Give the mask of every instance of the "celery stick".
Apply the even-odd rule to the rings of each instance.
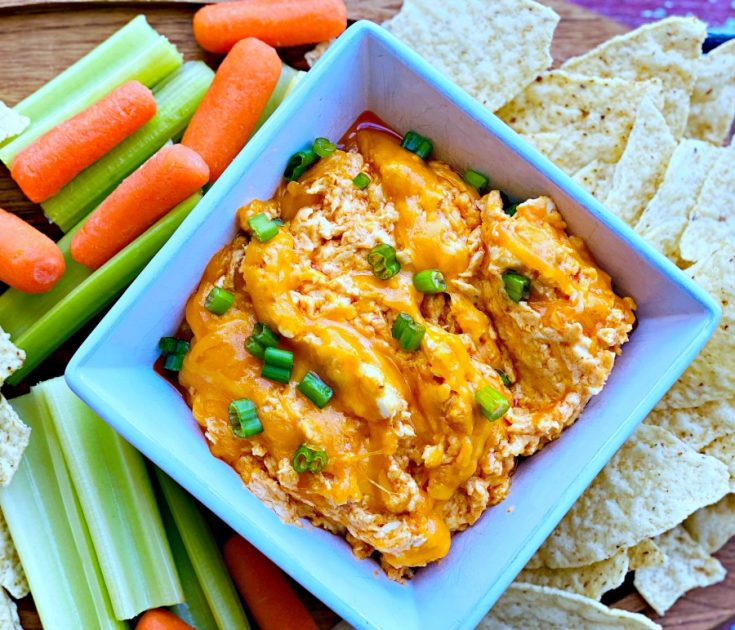
[[[265,123],[265,122],[280,104],[288,93],[291,83],[295,76],[301,72],[290,66],[284,63],[282,66],[282,71],[276,86],[273,91],[261,115],[256,123],[253,134]]]
[[[203,516],[193,499],[161,470],[155,468],[156,477],[192,565],[218,627],[222,630],[237,628],[247,629],[250,627],[239,598],[225,565],[219,549]]]
[[[196,61],[187,63],[154,88],[158,111],[151,120],[97,162],[81,173],[56,195],[41,205],[48,217],[66,232],[90,212],[125,178],[168,141],[182,133],[210,84],[214,74],[203,62]]]
[[[48,130],[92,104],[125,81],[135,79],[151,88],[183,63],[183,58],[174,45],[148,25],[144,16],[139,16],[85,56],[14,108],[17,113],[28,116],[32,123],[26,131],[0,149],[0,160],[8,166],[18,152]]]
[[[41,383],[37,388],[48,406],[70,474],[82,506],[115,614],[120,619],[129,619],[148,609],[182,603],[184,598],[143,457],[71,392],[61,377]]]
[[[13,400],[12,405],[26,424],[32,428],[31,440],[12,482],[0,494],[0,503],[30,585],[36,607],[46,630],[81,628],[120,629],[127,628],[127,623],[116,620],[82,511],[63,458],[54,427],[45,404],[35,389],[31,394]]]
[[[64,275],[51,291],[45,294],[30,295],[11,288],[0,296],[0,326],[10,334],[15,344],[26,351],[26,360],[23,366],[6,381],[10,384],[17,384],[66,340],[119,295],[142,270],[201,199],[201,194],[197,193],[179,205],[135,241],[94,272],[79,264],[71,258],[69,247],[74,231],[62,238],[59,244],[66,261],[66,270]]]
[[[171,611],[197,630],[218,630],[218,626],[207,601],[205,594],[172,516],[170,509],[164,500],[160,497],[159,504],[162,518],[185,597],[185,603],[170,607]]]

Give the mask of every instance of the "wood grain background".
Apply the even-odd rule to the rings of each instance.
[[[195,0],[182,0],[175,2],[152,0],[135,0],[123,3],[110,0],[91,1],[79,0],[0,0],[0,99],[12,105],[31,93],[137,14],[145,13],[153,26],[175,43],[186,59],[203,59],[215,67],[220,59],[199,49],[191,34],[191,17],[200,4]],[[716,556],[729,570],[727,581],[713,587],[691,591],[661,620],[627,584],[605,598],[606,603],[625,609],[646,614],[666,627],[684,630],[711,630],[735,616],[735,539]],[[570,56],[578,54],[611,37],[626,31],[627,27],[560,0],[543,0],[562,16],[552,51],[557,65]],[[54,238],[61,236],[59,230],[47,221],[38,206],[24,199],[4,167],[0,165],[0,206],[18,214]],[[347,0],[349,19],[370,19],[379,22],[395,15],[403,0]],[[74,337],[28,379],[33,382],[61,374],[72,353],[94,324],[93,322]],[[308,593],[302,591],[320,626],[328,629],[337,620],[336,616]],[[30,596],[20,603],[21,622],[26,630],[39,630],[41,626]],[[297,67],[306,68],[302,57],[307,48],[280,51],[283,58]]]

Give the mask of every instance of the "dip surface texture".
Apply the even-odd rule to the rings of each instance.
[[[531,456],[576,419],[589,399],[602,388],[634,322],[634,301],[614,294],[609,276],[598,268],[581,240],[567,234],[563,220],[550,198],[540,197],[519,205],[514,216],[506,214],[498,191],[481,196],[445,163],[424,160],[400,147],[400,140],[381,130],[366,128],[351,135],[345,147],[318,162],[297,181],[283,184],[271,201],[255,201],[240,209],[238,219],[244,231],[212,259],[186,309],[186,322],[194,337],[178,379],[215,455],[235,467],[249,489],[287,521],[303,517],[346,538],[360,558],[376,552],[389,576],[399,579],[448,553],[451,533],[466,528],[507,495],[517,456]],[[263,322],[281,336],[280,347],[294,352],[294,371],[288,385],[261,378],[262,361],[244,350],[256,322]],[[255,402],[264,431],[246,440],[234,436],[228,418],[228,403],[244,398]],[[395,246],[402,270],[388,281],[376,278],[366,258],[369,251],[381,242]],[[427,327],[417,352],[401,351],[390,330],[400,312]],[[475,404],[475,391],[491,385],[512,404],[501,419],[489,422]],[[326,451],[329,461],[322,472],[297,474],[292,465],[293,452],[304,443]],[[295,388],[310,369],[334,389],[333,399],[321,410]],[[285,221],[275,238],[264,243],[249,237],[247,219],[262,212]],[[421,294],[411,284],[414,271],[440,269],[447,281],[446,293]],[[516,303],[508,297],[501,274],[511,269],[531,279],[530,298]],[[210,313],[203,303],[214,285],[235,293],[234,305],[222,316]],[[361,190],[352,181],[362,171],[371,177],[371,184]],[[497,370],[504,372],[510,384],[505,386]]]

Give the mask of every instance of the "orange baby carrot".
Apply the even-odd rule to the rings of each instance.
[[[27,293],[43,293],[49,291],[62,276],[65,270],[64,258],[58,246],[48,237],[15,215],[0,208],[0,281]]]
[[[225,58],[216,73],[213,81],[193,117],[184,135],[182,143],[198,152],[210,167],[210,181],[215,181],[247,142],[279,79],[282,65],[275,50],[257,39],[250,38],[238,42]]]
[[[345,30],[347,21],[345,0],[242,0],[209,5],[202,8],[195,14],[193,24],[195,38],[202,48],[211,52],[224,53],[230,50],[237,41],[250,37],[254,37],[275,47],[284,47],[323,42],[338,36]]]
[[[145,612],[140,618],[136,626],[136,630],[193,630],[191,626],[172,613],[164,609],[153,609]]]
[[[283,574],[277,566],[241,537],[236,535],[229,539],[225,544],[223,554],[226,565],[240,593],[245,600],[250,611],[260,630],[318,630],[316,623]]]
[[[72,257],[81,264],[93,269],[98,268],[145,231],[176,205],[192,195],[208,181],[210,171],[203,159],[193,150],[182,145],[173,145],[162,148],[121,183],[91,214],[73,238],[70,247]]]
[[[149,89],[137,81],[130,81],[120,86],[86,109],[53,128],[18,153],[11,165],[11,175],[29,199],[37,203],[45,201],[57,193],[80,172],[95,162],[152,118],[156,111],[156,100]]]

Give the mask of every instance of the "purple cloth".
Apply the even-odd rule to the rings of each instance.
[[[676,15],[693,15],[709,23],[710,28],[735,33],[735,0],[571,0],[576,4],[633,27],[669,16]]]

